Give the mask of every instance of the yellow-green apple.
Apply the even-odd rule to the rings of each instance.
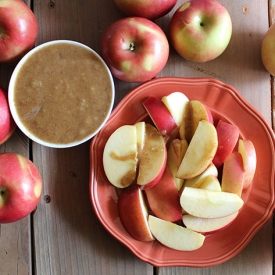
[[[189,61],[198,62],[204,62],[212,60],[222,54],[227,47],[230,41],[232,33],[232,25],[231,18],[226,8],[219,2],[215,0],[192,0],[184,3],[177,9],[171,19],[169,31],[172,45],[178,53],[180,55]]]
[[[265,34],[262,43],[261,52],[261,56],[262,62],[266,69],[271,75],[275,76],[275,47],[274,49],[275,42],[275,24],[272,24]]]
[[[127,187],[133,183],[136,179],[137,163],[138,159],[137,158],[138,151],[137,144],[137,129],[135,125],[123,125],[114,131],[108,139],[105,145],[103,153],[103,165],[105,173],[109,181],[115,186],[119,188],[123,188]]]
[[[32,161],[21,155],[13,153],[1,153],[0,156],[0,223],[8,223],[17,221],[29,215],[36,207],[40,200],[42,189],[42,178],[39,171]]]
[[[252,141],[247,139],[240,139],[238,145],[238,152],[242,155],[244,170],[244,180],[243,187],[244,189],[248,188],[251,183],[253,180],[256,170],[257,159],[256,152],[254,145]]]
[[[185,251],[192,251],[198,249],[204,244],[205,236],[192,230],[183,227],[174,223],[155,217],[156,216],[149,215],[148,223],[151,231],[154,237],[162,244],[168,247],[176,250]]]
[[[165,15],[170,12],[177,2],[177,0],[150,0],[152,1],[144,0],[114,0],[115,3],[120,10],[124,13],[129,16],[138,16],[143,17],[149,19],[156,19],[161,17]]]
[[[177,186],[178,191],[180,191],[183,185],[185,179],[177,178],[176,175],[179,167],[184,155],[185,155],[188,145],[187,140],[174,139],[168,144],[167,157],[167,164],[171,171]]]
[[[187,180],[184,183],[184,187],[191,187],[204,189],[214,191],[221,191],[221,185],[217,177],[216,177],[212,175],[206,175],[203,177],[198,177],[200,176],[194,177],[198,179],[197,180],[193,180],[194,178]]]
[[[155,23],[148,19],[140,17],[125,17],[111,24],[105,31],[101,39],[101,46],[100,44],[101,55],[109,67],[113,75],[119,79],[130,82],[143,82],[154,78],[164,67],[168,61],[169,51],[169,44],[166,36],[160,27]]]
[[[34,45],[36,41],[38,34],[38,24],[35,16],[31,9],[22,1],[6,0],[0,0],[0,62],[9,62],[16,61],[29,51]]]
[[[216,126],[216,129],[218,137],[218,146],[216,154],[213,160],[213,162],[216,166],[218,168],[223,164],[227,157],[231,154],[237,143],[239,138],[240,132],[238,127],[237,126],[227,122],[222,121],[224,120],[219,120]]]
[[[195,177],[188,179],[185,180],[184,185],[185,186],[199,188],[204,181],[207,176],[213,176],[217,178],[218,176],[218,171],[216,167],[213,163],[210,163],[210,164],[202,173]]]
[[[146,123],[145,128],[145,137],[144,146],[139,157],[139,169],[137,179],[137,183],[143,191],[144,190],[153,187],[161,178],[164,172],[166,166],[167,160],[167,154],[166,145],[164,139],[159,131],[155,127],[150,124]]]
[[[167,166],[161,178],[157,184],[151,188],[144,191],[146,195],[150,209],[151,209],[155,216],[162,219],[173,222],[180,221],[182,218],[182,209],[180,203],[180,199],[177,187],[173,176],[168,166]]]
[[[148,96],[142,103],[147,112],[152,120],[154,124],[161,133],[163,136],[168,137],[172,136],[177,132],[178,128],[177,124],[174,119],[172,115],[166,106],[161,100],[161,99],[155,96]]]
[[[151,233],[150,229],[148,225],[148,210],[146,202],[144,196],[143,192],[135,185],[122,190],[118,198],[118,211],[121,222],[124,228],[133,238],[137,240],[146,242],[154,240],[154,238]]]
[[[166,96],[163,96],[161,99],[162,101],[166,106],[172,115],[174,119],[178,126],[180,125],[184,114],[187,103],[189,101],[188,97],[184,94],[180,92],[173,92]]]
[[[183,115],[181,123],[179,127],[179,134],[181,139],[185,139],[189,142],[190,142],[193,136],[200,121],[205,120],[209,121],[209,122],[213,123],[213,118],[211,114],[212,113],[207,111],[206,105],[201,102],[197,100],[190,100],[186,105]]]
[[[197,232],[202,233],[205,235],[210,233],[212,234],[220,231],[223,230],[229,226],[236,218],[239,212],[238,211],[228,216],[227,216],[219,218],[199,218],[188,214],[184,215],[183,214],[182,220],[185,226],[189,229]]]
[[[2,144],[9,139],[10,136],[12,135],[16,128],[16,125],[11,114],[8,101],[8,96],[7,92],[4,88],[0,87],[0,144]]]
[[[145,134],[145,123],[146,122],[142,121],[135,124],[136,127],[137,139],[138,154],[141,153],[142,150],[144,146]]]
[[[212,161],[217,149],[218,143],[216,130],[213,124],[205,120],[200,121],[183,158],[179,168],[176,176],[180,178],[186,179],[194,177],[200,174],[209,166]]]
[[[242,199],[237,195],[233,193],[212,191],[198,188],[188,187],[184,187],[183,191],[180,198],[180,202],[182,207],[187,213],[196,217],[205,218],[217,218],[227,216],[236,212],[240,210],[244,203]]]
[[[234,193],[241,197],[243,189],[244,179],[244,175],[243,162],[242,157],[240,153],[236,151],[234,151],[227,157],[224,163],[222,173],[222,179],[221,181],[222,191],[227,192]]]

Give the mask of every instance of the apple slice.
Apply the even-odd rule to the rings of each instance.
[[[154,237],[162,244],[168,247],[176,250],[185,251],[192,251],[200,248],[203,244],[205,239],[204,235],[201,234],[189,229],[183,227],[174,223],[160,219],[151,215],[149,215],[148,223],[151,231]]]
[[[139,122],[135,124],[136,128],[137,142],[138,153],[140,153],[142,150],[144,146],[145,134],[145,122],[143,121],[141,122]]]
[[[166,96],[163,96],[161,100],[166,106],[172,115],[177,125],[179,126],[181,123],[185,109],[189,100],[187,96],[184,94],[180,92],[173,92]]]
[[[173,176],[168,165],[166,168],[162,177],[156,185],[149,189],[146,189],[145,192],[150,208],[155,215],[160,218],[169,221],[174,222],[178,221],[182,219],[182,209],[180,203],[180,199],[177,187]]]
[[[218,171],[216,167],[213,163],[210,163],[210,164],[202,173],[195,177],[188,179],[185,180],[184,185],[185,186],[191,187],[198,188],[202,185],[205,180],[206,177],[211,175],[217,178],[218,176]]]
[[[244,182],[243,187],[244,189],[248,188],[252,181],[254,177],[256,170],[257,159],[256,152],[254,145],[251,140],[246,140],[240,139],[238,145],[238,152],[242,155],[244,170]]]
[[[208,175],[206,176],[205,176],[203,181],[201,183],[197,188],[203,189],[207,190],[220,192],[221,190],[221,185],[217,177],[216,177],[212,175]],[[187,186],[186,184],[185,186]],[[190,187],[192,187],[191,185]]]
[[[146,242],[154,240],[154,238],[151,233],[148,223],[148,211],[144,196],[141,190],[135,185],[134,187],[130,187],[122,190],[118,198],[118,211],[121,222],[123,226],[130,236],[131,235],[135,240]]]
[[[238,212],[236,212],[232,214],[224,217],[218,218],[200,218],[187,214],[188,215],[183,215],[182,220],[186,228],[190,229],[203,234],[215,233],[226,228],[234,221],[238,214]]]
[[[184,210],[189,214],[197,217],[204,218],[217,218],[227,216],[236,212],[243,206],[243,200],[237,195],[233,193],[211,191],[202,189],[189,187],[185,187],[181,195],[180,200],[181,205]]]
[[[218,168],[223,164],[226,158],[230,155],[237,143],[239,138],[240,132],[238,127],[230,123],[225,122],[221,120],[219,120],[217,124],[216,128],[218,139],[218,146],[216,154],[213,160],[213,162],[216,166]]]
[[[176,183],[178,191],[182,188],[184,180],[176,177],[176,173],[177,173],[179,167],[184,155],[185,155],[188,145],[188,144],[186,140],[175,139],[174,138],[168,146],[168,150],[167,163],[172,173]]]
[[[213,124],[205,120],[200,121],[192,139],[189,145],[179,168],[176,176],[179,178],[188,179],[196,176],[203,172],[211,163],[216,152],[218,143],[216,130]]]
[[[200,121],[204,120],[209,121],[208,111],[203,103],[197,100],[190,100],[186,105],[184,114],[183,115],[182,121],[179,128],[179,134],[181,139],[185,139],[189,142],[190,142],[195,132]]]
[[[241,197],[242,191],[243,189],[244,177],[243,162],[242,157],[240,153],[236,151],[234,151],[227,157],[224,163],[223,168],[221,184],[222,188],[222,191],[227,192],[234,193]]]
[[[172,136],[178,131],[178,127],[173,117],[170,112],[167,108],[165,104],[158,98],[154,96],[150,96],[145,100],[143,101],[143,105],[151,118],[156,127],[160,132],[163,136],[168,137]]]
[[[133,183],[136,178],[137,160],[137,155],[138,151],[137,144],[137,137],[136,126],[132,125],[124,125],[115,130],[108,139],[104,148],[103,155],[103,165],[105,173],[109,181],[115,186],[119,188],[123,188],[127,187]]]
[[[167,160],[167,154],[166,145],[163,137],[159,131],[155,127],[150,124],[146,123],[145,128],[145,138],[143,150],[141,152],[139,158],[139,170],[137,179],[137,183],[141,189],[145,189],[153,187],[159,181],[162,176],[166,166]]]

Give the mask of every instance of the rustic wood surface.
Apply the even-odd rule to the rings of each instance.
[[[243,251],[227,262],[217,266],[199,269],[195,268],[181,267],[157,268],[138,259],[125,247],[110,235],[102,226],[92,210],[89,197],[89,141],[79,146],[68,149],[52,149],[41,146],[29,140],[17,129],[13,136],[4,144],[0,146],[0,152],[17,152],[32,159],[41,172],[44,184],[42,198],[35,212],[17,223],[0,225],[0,275],[28,274],[53,275],[144,274],[150,275],[157,274],[211,275],[230,274],[269,275],[273,274],[273,225],[271,220],[259,231]],[[184,61],[172,49],[168,64],[158,76],[204,77],[213,77],[232,85],[273,125],[274,113],[273,114],[274,80],[266,71],[261,62],[260,52],[262,39],[270,24],[275,20],[275,0],[257,0],[243,1],[219,0],[227,8],[233,20],[233,34],[229,45],[225,52],[217,59],[202,65]],[[26,3],[33,9],[39,24],[39,34],[37,45],[49,41],[59,39],[69,39],[84,43],[99,52],[99,44],[102,33],[112,22],[124,16],[116,7],[112,0],[81,0],[77,1],[59,0],[27,0]],[[16,64],[0,64],[0,85],[7,88],[11,74]],[[136,85],[116,80],[116,104]],[[172,12],[155,22],[167,32],[169,21],[174,11],[185,0],[180,0]]]

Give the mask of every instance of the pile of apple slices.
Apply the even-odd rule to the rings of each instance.
[[[238,127],[226,121],[221,120],[215,121],[209,108],[199,100],[189,100],[182,92],[174,92],[161,98],[150,96],[142,103],[153,123],[141,121],[133,125],[123,125],[111,134],[105,146],[103,154],[103,166],[108,180],[118,189],[118,211],[121,222],[127,232],[135,239],[141,241],[150,241],[157,240],[162,244],[173,249],[187,251],[198,249],[203,245],[206,235],[223,229],[230,225],[237,216],[244,203],[241,197],[244,188],[248,188],[253,179],[256,168],[256,153],[253,143],[249,140],[242,139]]]

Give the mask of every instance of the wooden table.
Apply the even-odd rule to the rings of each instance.
[[[184,267],[157,268],[140,260],[106,231],[95,215],[91,206],[89,195],[89,141],[82,145],[68,149],[52,149],[41,146],[29,140],[17,129],[13,136],[4,144],[0,146],[0,152],[17,152],[30,158],[40,170],[43,178],[43,194],[36,211],[19,222],[0,225],[0,275],[29,274],[45,275],[132,274],[161,274],[174,274],[195,275],[199,274],[224,275],[229,274],[270,275],[273,271],[273,230],[272,221],[268,222],[255,236],[245,249],[235,257],[227,262],[217,266],[199,269]],[[233,23],[233,34],[229,45],[225,52],[217,59],[203,64],[188,62],[176,54],[172,48],[168,64],[158,76],[205,77],[213,77],[232,85],[273,125],[274,80],[263,67],[260,53],[263,36],[274,19],[275,0],[257,0],[243,1],[221,0],[231,15]],[[34,0],[25,1],[33,9],[39,24],[39,36],[36,45],[55,39],[69,39],[84,43],[99,52],[99,44],[102,33],[111,23],[124,16],[115,6],[112,0]],[[115,80],[116,90],[116,104],[133,88],[138,85]],[[0,64],[0,85],[7,88],[11,74],[16,64]],[[174,9],[166,16],[156,21],[166,32]],[[175,8],[185,1],[179,0]]]

